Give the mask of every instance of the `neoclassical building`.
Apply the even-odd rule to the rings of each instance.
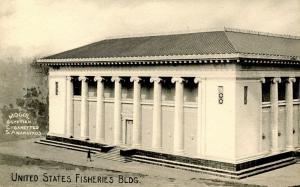
[[[221,31],[215,31],[167,35],[108,39],[36,60],[41,65],[49,66],[49,129],[48,138],[61,137],[65,140],[74,140],[102,145],[118,146],[124,148],[123,154],[129,156],[140,155],[137,160],[152,158],[157,161],[166,160],[196,165],[206,171],[227,174],[233,176],[242,176],[252,172],[275,168],[294,163],[300,141],[299,131],[300,127],[300,41],[298,37],[225,28]]]

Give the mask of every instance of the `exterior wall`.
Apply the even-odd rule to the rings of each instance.
[[[206,102],[205,114],[206,122],[205,126],[206,141],[205,143],[206,147],[205,156],[208,158],[224,159],[230,161],[235,161],[235,118],[236,114],[235,105],[236,94],[235,90],[236,84],[235,78],[212,78],[206,80],[205,86],[206,84],[205,93],[206,97],[205,104]],[[218,101],[218,86],[224,86],[224,103],[219,105]]]
[[[261,115],[262,111],[261,104],[261,81],[257,80],[238,79],[236,83],[236,153],[238,159],[250,157],[255,156],[260,153],[261,139]],[[247,86],[247,104],[244,103],[244,87]]]
[[[153,109],[152,103],[150,104],[146,103],[148,104],[142,104],[141,110],[142,110],[141,114],[142,128],[142,148],[147,149],[151,149],[152,147],[152,133]]]
[[[104,108],[105,114],[105,120],[104,118],[105,124],[105,143],[109,144],[113,144],[113,127],[114,113],[113,115],[114,107],[114,103],[112,102],[105,102],[105,110]]]
[[[254,156],[264,156],[271,154],[272,138],[271,115],[270,102],[260,103],[261,99],[261,89],[259,80],[263,78],[282,77],[280,78],[293,77],[300,77],[300,67],[276,66],[277,65],[268,66],[256,64],[248,65],[238,65],[236,74],[239,80],[241,79],[237,85],[237,127],[236,131],[237,137],[237,160],[240,160],[250,158]],[[286,133],[286,108],[285,101],[279,101],[278,114],[278,131],[280,132],[280,136],[278,136],[278,147],[281,152],[286,151],[287,138]],[[293,119],[293,123],[295,131],[294,135],[294,145],[297,146],[300,139],[298,135],[299,133],[299,111],[299,100],[294,100],[293,111],[294,109]],[[252,80],[252,84],[248,85],[248,105],[243,107],[243,86],[247,86],[247,81]],[[251,97],[256,98],[255,100],[250,101]],[[259,127],[260,123],[262,127]]]
[[[294,112],[293,119],[294,117],[293,121],[294,129],[295,131],[293,139],[294,137],[294,146],[297,147],[300,145],[300,138],[299,134],[300,130],[299,132],[300,128],[300,119],[299,115],[300,111],[300,105],[298,101],[297,104],[294,104]]]
[[[95,141],[96,137],[96,101],[94,100],[90,100],[90,98],[88,103],[89,107],[89,138],[91,141]]]
[[[286,147],[286,108],[285,104],[283,104],[279,106],[279,114],[278,131],[279,131],[278,134],[278,142],[279,150],[281,151],[285,151]]]
[[[234,161],[235,157],[235,66],[231,64],[223,65],[204,64],[200,66],[196,65],[176,66],[162,66],[158,68],[153,66],[137,67],[103,67],[65,68],[63,67],[58,70],[49,71],[51,75],[64,77],[69,76],[126,76],[124,77],[137,76],[148,77],[155,76],[172,77],[175,75],[178,77],[190,77],[192,82],[196,76],[203,79],[203,90],[205,97],[202,97],[200,101],[205,106],[203,112],[203,127],[200,128],[205,137],[198,137],[197,130],[198,129],[197,102],[195,97],[197,97],[197,85],[193,88],[184,88],[184,155],[198,157],[197,149],[198,139],[205,141],[205,149],[204,153],[201,157],[214,160],[230,161]],[[170,89],[168,93],[165,93],[163,88],[162,98],[168,101],[162,101],[162,152],[169,153],[173,153],[174,115],[174,84]],[[152,150],[152,129],[153,99],[151,94],[145,92],[153,92],[153,87],[148,88],[142,87],[141,99],[142,141],[141,149]],[[113,87],[108,89],[105,87],[104,93],[105,97],[104,103],[105,129],[105,144],[113,144],[114,109],[113,91]],[[89,107],[89,125],[90,141],[95,141],[96,101],[95,94],[89,95],[88,103]],[[74,96],[74,139],[80,139],[81,96]],[[122,87],[122,125],[124,126],[124,119],[132,119],[132,99],[127,99],[128,90],[123,92],[124,87]],[[225,99],[222,105],[218,103],[218,86],[224,86],[224,91]],[[189,92],[194,89],[194,93]],[[58,119],[57,115],[52,115]]]
[[[271,141],[272,137],[271,128],[271,111],[270,106],[263,106],[262,111],[262,132],[261,136],[262,140],[261,144],[262,148],[261,147],[261,152],[265,154],[269,153],[271,150]]]
[[[80,126],[81,120],[80,122],[81,116],[81,103],[80,98],[76,97],[76,100],[75,98],[73,99],[74,103],[74,138],[78,139],[82,138],[81,137],[80,128],[81,130]]]
[[[173,153],[173,146],[174,138],[173,134],[174,130],[174,107],[166,106],[162,106],[162,151],[168,153]]]
[[[49,134],[52,134],[64,136],[65,132],[66,110],[66,77],[64,76],[49,76]],[[56,93],[56,82],[58,85],[58,92],[56,96]]]
[[[197,148],[196,150],[197,144],[197,122],[196,124],[197,118],[197,108],[193,107],[189,107],[185,106],[184,109],[184,140],[185,138],[184,145],[184,151],[187,156],[197,156]]]

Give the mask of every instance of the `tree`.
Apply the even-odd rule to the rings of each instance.
[[[9,118],[9,115],[13,113],[18,113],[22,112],[24,113],[28,113],[31,118],[32,122],[32,126],[33,125],[39,126],[39,130],[42,132],[47,132],[48,128],[48,95],[47,97],[43,96],[43,95],[39,87],[33,87],[29,88],[23,88],[24,93],[22,98],[17,98],[16,100],[16,104],[15,108],[13,104],[5,105],[1,108],[3,123],[6,124],[6,122]]]

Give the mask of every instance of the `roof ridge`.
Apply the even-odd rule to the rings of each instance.
[[[264,32],[252,30],[240,29],[234,28],[224,27],[224,31],[227,32],[236,32],[240,33],[251,34],[265,36],[274,37],[278,37],[290,39],[300,39],[300,36],[284,34],[272,33],[268,32]]]
[[[101,41],[106,40],[120,39],[133,38],[149,37],[164,36],[180,35],[193,34],[208,32],[224,32],[225,27],[221,29],[219,28],[212,28],[206,29],[188,30],[190,31],[183,30],[179,31],[175,31],[160,33],[155,33],[139,34],[129,35],[131,34],[125,35],[120,35],[108,36],[106,37]]]
[[[225,28],[224,26],[224,31],[223,31],[225,36],[228,41],[228,42],[232,47],[234,49],[235,53],[239,53],[239,52],[236,47],[233,43],[229,38],[227,35],[226,30],[225,32]]]

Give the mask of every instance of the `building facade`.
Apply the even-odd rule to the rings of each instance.
[[[300,41],[298,37],[260,33],[229,29],[218,31],[170,35],[126,38],[105,40],[38,60],[39,64],[49,66],[49,136],[61,137],[83,141],[134,149],[189,158],[216,161],[222,163],[238,164],[296,151],[300,145],[300,96]]]

